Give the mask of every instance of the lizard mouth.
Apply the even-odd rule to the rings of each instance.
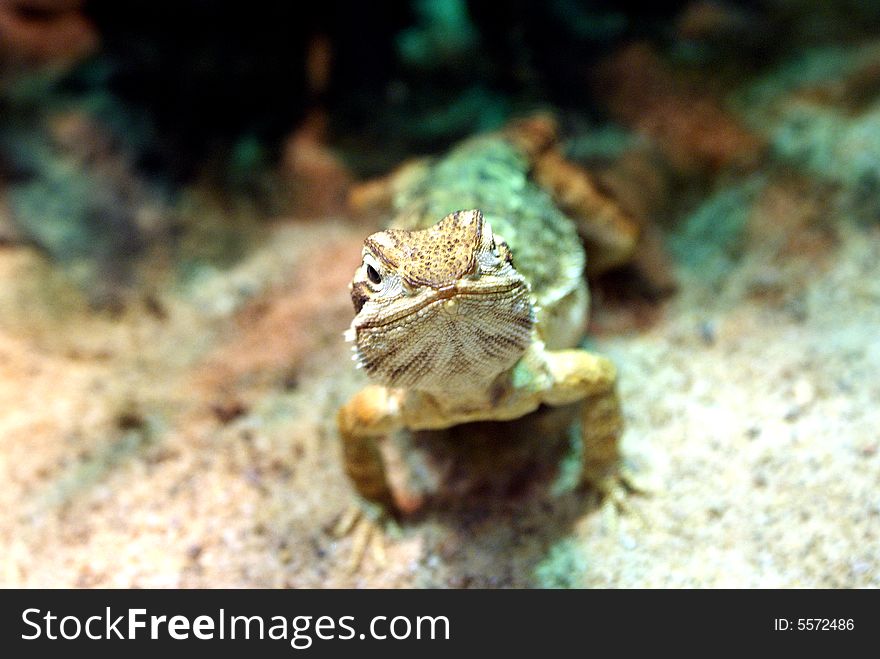
[[[403,320],[414,315],[431,306],[455,298],[468,298],[475,299],[480,298],[501,300],[517,296],[524,285],[524,281],[503,282],[492,284],[469,282],[465,280],[439,289],[433,289],[425,295],[421,295],[416,297],[396,311],[387,314],[388,309],[384,309],[380,312],[375,312],[361,322],[354,323],[357,330],[365,329],[374,329],[398,324]]]

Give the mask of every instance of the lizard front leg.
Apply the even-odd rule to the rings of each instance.
[[[379,443],[389,434],[403,428],[403,422],[400,412],[400,391],[377,385],[370,385],[353,396],[338,412],[337,421],[342,444],[344,468],[359,494],[367,500],[380,506],[387,512],[393,515],[398,514],[398,508],[393,497]]]
[[[552,405],[560,405],[581,401],[580,425],[583,450],[581,481],[616,500],[620,498],[621,491],[620,458],[620,438],[623,428],[623,423],[620,404],[616,389],[616,371],[612,363],[603,357],[580,350],[547,351],[545,358],[550,377],[550,385],[542,394],[543,402]]]
[[[386,515],[393,518],[399,514],[399,508],[392,493],[379,443],[388,435],[404,427],[400,411],[400,391],[373,384],[360,391],[341,407],[337,415],[337,422],[342,445],[344,469],[360,495],[368,502],[380,508],[379,519]],[[375,560],[381,565],[385,563],[385,522],[392,522],[387,518],[381,522],[373,515],[368,514],[363,505],[354,505],[342,516],[332,533],[339,538],[353,533],[353,547],[347,567],[352,574],[360,568],[368,548],[372,547]]]

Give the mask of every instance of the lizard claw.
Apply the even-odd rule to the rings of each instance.
[[[364,509],[363,505],[353,505],[343,513],[330,532],[331,536],[339,539],[351,536],[351,550],[347,567],[349,573],[353,574],[359,571],[363,566],[368,552],[376,565],[382,567],[387,564],[386,545],[388,531],[394,529],[394,523],[383,513],[374,514],[370,511]]]
[[[636,494],[649,495],[652,491],[645,481],[638,478],[626,469],[612,475],[608,475],[592,485],[592,489],[597,504],[600,509],[605,526],[616,529],[622,516],[635,519],[640,527],[647,527],[647,521],[643,514],[631,504],[631,495]]]

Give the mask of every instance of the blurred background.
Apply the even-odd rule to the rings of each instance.
[[[880,3],[865,0],[686,0],[646,3],[604,0],[391,0],[387,2],[120,2],[77,0],[0,0],[0,478],[0,586],[291,587],[345,586],[536,587],[628,586],[843,587],[880,586],[880,340]],[[572,489],[570,446],[511,448],[511,476],[487,494],[451,496],[387,538],[385,552],[349,569],[354,540],[332,531],[356,499],[341,466],[333,415],[363,383],[340,336],[353,315],[347,289],[364,238],[390,218],[361,202],[370,183],[413,157],[441,154],[459,141],[534,114],[554,117],[565,171],[589,184],[640,236],[630,258],[590,274],[593,308],[586,345],[616,361],[627,420],[626,465],[652,482],[651,494],[632,496],[633,513],[609,520],[589,495]],[[449,448],[425,468],[437,482],[449,469]]]

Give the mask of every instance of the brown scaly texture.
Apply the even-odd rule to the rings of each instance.
[[[551,191],[558,206],[578,222],[579,231],[587,243],[588,260],[587,269],[589,274],[596,275],[623,264],[632,259],[639,235],[638,227],[633,220],[613,198],[603,192],[592,178],[583,169],[567,161],[558,150],[548,150],[536,160],[534,168],[534,179],[546,189]]]
[[[398,229],[391,229],[367,238],[366,245],[390,267],[396,269],[410,285],[423,285],[437,288],[451,284],[473,270],[475,263],[475,250],[481,239],[483,220],[479,211],[456,211],[435,225],[421,231],[410,231]]]
[[[490,383],[498,374],[512,366],[530,344],[535,319],[528,284],[509,262],[506,246],[500,247],[479,210],[455,211],[428,229],[414,230],[395,229],[376,233],[365,239],[365,252],[380,262],[381,275],[378,284],[365,281],[365,268],[359,268],[351,285],[357,314],[348,335],[355,342],[357,361],[371,377],[386,385],[432,391],[444,397],[466,395],[475,399],[485,396]]]
[[[419,166],[413,165],[400,172],[388,185],[392,193],[392,229],[422,230],[433,226],[439,218],[462,208],[479,208],[496,237],[504,240],[512,253],[514,267],[528,281],[537,313],[540,336],[551,347],[569,347],[581,339],[588,305],[588,294],[584,277],[586,261],[582,244],[574,224],[556,205],[550,194],[535,183],[529,175],[531,164],[526,150],[506,134],[481,136],[465,141],[441,158]],[[378,191],[372,190],[370,197],[379,198]]]
[[[358,351],[363,367],[374,379],[392,386],[402,386],[441,392],[448,396],[474,389],[481,394],[498,372],[510,367],[518,359],[530,341],[533,322],[527,287],[522,285],[494,294],[457,295],[454,299],[434,301],[413,314],[398,321],[360,329],[358,333]]]

